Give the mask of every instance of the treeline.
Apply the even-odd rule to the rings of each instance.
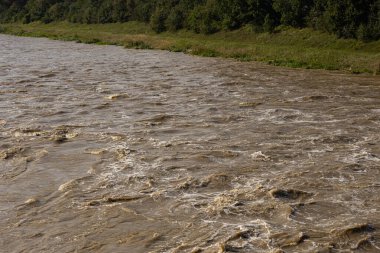
[[[65,20],[77,23],[104,23],[138,21],[149,23],[155,32],[172,31],[187,29],[199,33],[209,34],[222,30],[233,30],[249,24],[256,32],[273,32],[275,28],[282,25],[299,28],[308,27],[333,33],[340,37],[349,38],[356,38],[364,40],[375,40],[380,38],[380,0],[103,0],[66,0],[62,1],[52,0],[0,0],[0,22],[16,22],[21,21],[25,23],[36,21],[41,21],[46,23]]]

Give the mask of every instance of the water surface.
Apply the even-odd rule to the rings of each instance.
[[[243,63],[227,60],[195,57],[162,51],[129,50],[113,46],[100,46],[0,35],[0,247],[3,252],[210,252],[380,252],[380,78],[346,75],[341,73],[277,68],[255,63]]]

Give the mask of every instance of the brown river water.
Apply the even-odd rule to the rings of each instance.
[[[220,253],[225,252],[321,252],[380,252],[380,77],[350,75],[334,72],[289,69],[213,58],[202,58],[163,51],[128,50],[114,46],[102,46],[0,35],[0,252],[125,252],[129,253],[164,252]]]

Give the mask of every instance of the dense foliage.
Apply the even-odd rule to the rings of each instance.
[[[329,32],[345,38],[358,38],[363,40],[380,39],[380,0],[102,0],[66,0],[62,1],[52,0],[0,0],[0,21],[5,22],[21,21],[25,23],[36,21],[48,22],[65,20],[80,23],[105,23],[135,21],[149,22],[156,32],[162,32],[167,30],[174,31],[181,29],[188,29],[200,33],[212,33],[222,30],[230,30],[239,28],[246,25],[259,32],[264,31],[273,32],[277,26],[308,27]]]

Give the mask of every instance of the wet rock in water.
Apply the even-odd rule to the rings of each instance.
[[[272,197],[278,199],[297,200],[303,200],[312,196],[314,195],[311,193],[306,192],[298,190],[292,189],[285,190],[281,189],[272,189],[269,193]]]
[[[0,119],[0,126],[4,126],[7,122],[6,120]]]

